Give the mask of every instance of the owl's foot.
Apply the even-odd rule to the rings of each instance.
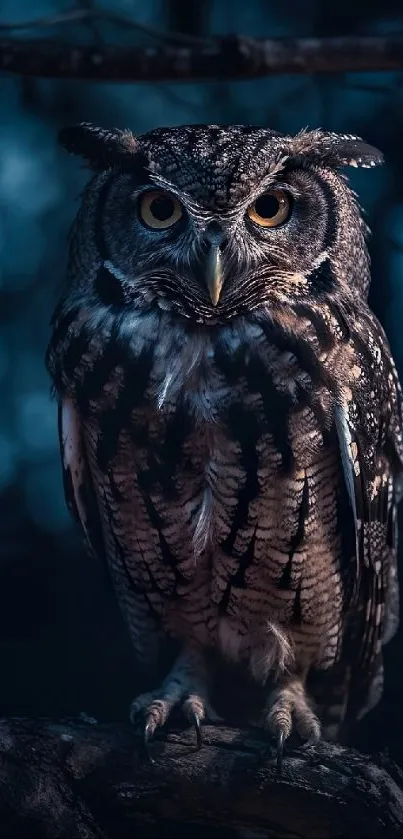
[[[174,708],[180,705],[181,711],[189,722],[194,725],[196,732],[197,749],[201,749],[202,743],[201,724],[205,718],[208,706],[206,681],[204,671],[204,665],[200,657],[192,652],[185,651],[179,658],[159,689],[139,696],[131,703],[130,718],[133,724],[142,726],[145,752],[149,756],[148,745],[156,730],[164,725]]]
[[[202,746],[201,723],[205,716],[205,710],[203,698],[194,694],[183,699],[186,691],[179,698],[173,695],[176,685],[172,687],[172,691],[165,684],[165,687],[150,693],[140,695],[133,701],[130,712],[131,722],[137,726],[141,720],[143,731],[143,742],[145,753],[149,758],[149,743],[157,729],[165,724],[175,706],[181,703],[181,710],[189,722],[194,725],[196,732],[196,743],[199,750]]]
[[[293,722],[298,733],[308,746],[320,741],[321,733],[321,726],[318,718],[309,705],[309,701],[301,679],[295,678],[273,691],[269,699],[264,716],[264,725],[275,735],[277,747],[277,768],[280,773],[282,766],[284,742],[288,739],[293,728]]]

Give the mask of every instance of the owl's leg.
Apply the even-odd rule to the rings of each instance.
[[[173,709],[179,705],[186,718],[196,727],[197,747],[201,748],[202,743],[201,730],[201,724],[208,711],[208,697],[207,676],[203,656],[198,652],[185,647],[162,684],[157,690],[138,696],[131,705],[130,716],[132,723],[136,724],[141,719],[143,726],[145,748],[147,749],[148,743],[157,729],[165,724]]]
[[[350,687],[351,673],[350,669],[341,661],[328,670],[323,671],[312,671],[310,675],[309,684],[310,693],[314,699],[316,708],[322,724],[322,736],[324,740],[343,742],[348,732],[344,724],[348,701]]]
[[[316,743],[321,737],[321,726],[318,718],[310,706],[304,684],[303,679],[297,676],[290,676],[272,691],[269,697],[264,714],[264,725],[276,736],[277,748],[277,767],[281,772],[284,742],[290,735],[295,721],[295,727],[301,738],[309,744]]]

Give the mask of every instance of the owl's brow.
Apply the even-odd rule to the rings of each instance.
[[[178,198],[183,203],[186,203],[186,207],[196,213],[200,213],[210,215],[211,213],[200,205],[193,197],[177,186],[171,181],[167,179],[163,176],[155,172],[149,171],[149,176],[151,183],[161,189],[167,190]],[[184,202],[184,196],[187,201]]]
[[[280,176],[284,173],[279,173],[279,175],[270,173],[271,174],[265,176],[256,183],[242,202],[240,202],[240,206],[245,205],[246,207],[261,194],[271,188],[276,187],[284,188],[294,199],[298,199],[301,195],[301,191],[294,185],[285,180]]]
[[[229,207],[219,211],[206,208],[190,195],[160,174],[152,172],[150,172],[150,181],[161,189],[165,189],[173,194],[186,205],[187,209],[192,211],[195,215],[199,215],[203,217],[217,216],[229,219],[238,216],[240,212],[245,211],[251,203],[255,200],[266,190],[275,186],[284,187],[296,201],[302,193],[295,186],[283,181],[281,175],[285,172],[284,165],[286,159],[282,158],[280,166],[279,163],[274,167],[250,189],[243,199],[239,200],[238,204],[234,207]]]

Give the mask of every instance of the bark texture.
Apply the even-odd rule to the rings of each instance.
[[[292,750],[285,758],[283,773],[279,778],[265,736],[257,730],[244,731],[214,726],[204,727],[204,748],[196,753],[194,731],[170,730],[151,744],[155,764],[146,763],[130,725],[99,724],[94,721],[59,721],[11,718],[0,720],[0,837],[50,837],[74,837],[120,839],[131,837],[225,837],[255,839],[262,837],[315,838],[364,836],[368,839],[400,836],[403,830],[403,773],[385,757],[374,762],[352,750],[323,743],[314,748]]]

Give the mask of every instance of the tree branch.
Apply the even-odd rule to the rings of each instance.
[[[165,41],[148,47],[106,44],[99,47],[84,45],[73,45],[51,39],[20,40],[12,38],[0,38],[0,70],[30,76],[127,82],[178,82],[220,80],[245,80],[276,74],[300,74],[375,71],[397,71],[403,69],[403,35],[363,37],[356,36],[328,38],[274,39],[257,39],[238,36],[228,36],[180,46],[169,42],[169,32]]]
[[[297,839],[362,836],[383,839],[400,836],[403,825],[403,773],[389,760],[378,764],[352,750],[324,743],[315,748],[296,750],[285,759],[282,778],[277,777],[274,760],[267,757],[267,738],[260,732],[208,726],[204,728],[204,745],[200,753],[194,750],[194,731],[169,731],[152,744],[155,764],[145,763],[137,749],[133,730],[130,726],[100,725],[95,722],[12,719],[0,721],[0,839],[41,836],[45,838],[123,839],[134,836],[144,837],[197,835],[201,839],[218,837],[266,839],[285,837]]]

